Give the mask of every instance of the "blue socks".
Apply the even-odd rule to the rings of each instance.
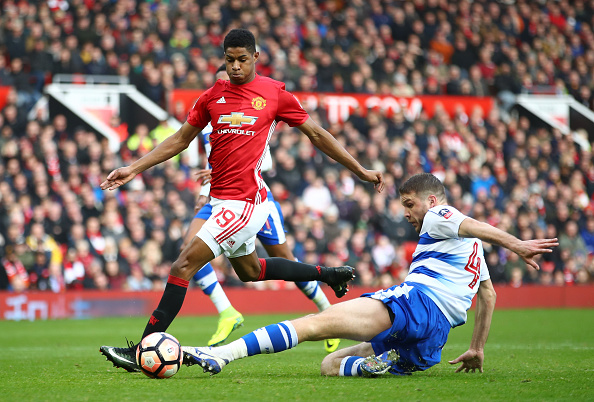
[[[276,353],[295,347],[298,343],[297,335],[294,327],[288,320],[280,323],[266,326],[246,335],[242,338],[246,344],[248,356],[264,353]]]
[[[362,376],[361,363],[366,359],[358,356],[349,356],[342,359],[340,367],[339,376]]]
[[[218,356],[231,361],[245,357],[260,354],[277,353],[295,347],[298,343],[296,330],[290,321],[285,321],[280,323],[266,326],[250,333],[237,340],[222,346],[214,347],[213,350]]]
[[[195,274],[193,278],[196,283],[211,300],[215,306],[219,314],[226,310],[231,304],[226,295],[219,282],[212,266],[209,262]]]
[[[315,303],[319,311],[322,311],[326,309],[331,305],[324,293],[321,289],[317,281],[310,281],[308,282],[295,282],[296,286],[311,300]]]

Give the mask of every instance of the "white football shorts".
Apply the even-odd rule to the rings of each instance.
[[[211,197],[212,213],[197,234],[209,247],[214,254],[215,258],[222,254],[229,258],[233,258],[251,254],[255,249],[256,235],[265,224],[270,213],[270,206],[266,201],[256,205],[251,203],[239,200],[222,200]]]

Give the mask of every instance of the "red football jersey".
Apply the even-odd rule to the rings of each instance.
[[[210,122],[213,128],[210,138],[212,149],[208,160],[212,167],[211,196],[221,199],[243,200],[255,203],[259,203],[266,199],[266,192],[260,170],[264,158],[265,150],[278,121],[284,121],[292,127],[303,124],[309,116],[294,96],[285,90],[285,83],[257,75],[252,82],[236,86],[228,81],[219,80],[209,89],[202,94],[188,114],[187,123],[202,129]]]

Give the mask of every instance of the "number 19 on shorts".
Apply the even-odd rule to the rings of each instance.
[[[235,213],[227,209],[223,208],[222,208],[220,212],[216,215],[213,218],[218,225],[222,228],[226,227],[228,224],[234,220],[236,216]]]

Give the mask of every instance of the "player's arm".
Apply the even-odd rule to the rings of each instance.
[[[210,179],[210,169],[204,169],[199,171],[197,175],[196,174],[197,181],[202,182],[202,186],[194,208],[194,213],[197,214],[209,201]],[[199,218],[195,216],[190,223],[188,229],[180,246],[180,251],[184,249],[192,240],[201,228],[205,221],[203,218]],[[208,167],[208,162],[206,162],[206,166]],[[204,183],[208,182],[208,184]]]
[[[197,212],[205,205],[209,202],[210,186],[211,175],[212,169],[201,169],[196,176],[197,181],[201,183],[201,187],[200,191],[195,207],[195,212]]]
[[[186,122],[185,122],[177,132],[166,139],[150,152],[129,166],[137,174],[142,172],[149,168],[167,160],[187,149],[192,140],[202,131],[202,128],[195,127]]]
[[[187,148],[192,140],[201,132],[202,128],[195,127],[185,122],[177,132],[166,139],[150,152],[130,165],[125,167],[119,168],[111,172],[105,181],[101,184],[101,188],[112,190],[117,188],[130,181],[138,174],[149,168],[167,160],[178,154]]]
[[[457,358],[448,363],[455,364],[462,362],[462,365],[457,368],[456,372],[464,371],[468,373],[471,369],[473,373],[477,368],[482,374],[483,370],[484,354],[484,349],[488,336],[496,300],[496,294],[490,279],[480,282],[477,294],[477,299],[475,315],[475,322],[470,346],[468,350]]]
[[[207,147],[205,135],[200,137],[203,139],[202,144],[204,151],[205,159],[204,164],[204,168],[198,171],[196,175],[196,181],[201,183],[201,188],[196,202],[195,209],[195,214],[205,205],[209,202],[211,171],[208,159],[210,155],[209,147]],[[212,129],[211,129],[208,134],[212,134]],[[205,131],[206,129],[202,130]]]
[[[360,165],[353,156],[349,154],[339,142],[327,131],[320,126],[312,119],[308,118],[305,122],[297,127],[300,131],[304,133],[317,148],[347,168],[362,180],[373,183],[378,192],[382,191],[385,185],[382,173],[378,171],[367,170]]]
[[[533,257],[540,254],[552,252],[551,248],[559,245],[557,238],[551,239],[543,239],[527,240],[523,241],[510,234],[484,222],[480,222],[467,216],[460,225],[458,232],[460,237],[476,237],[488,243],[495,244],[506,248],[516,253],[530,266],[538,270],[539,268],[538,264],[534,261]]]

